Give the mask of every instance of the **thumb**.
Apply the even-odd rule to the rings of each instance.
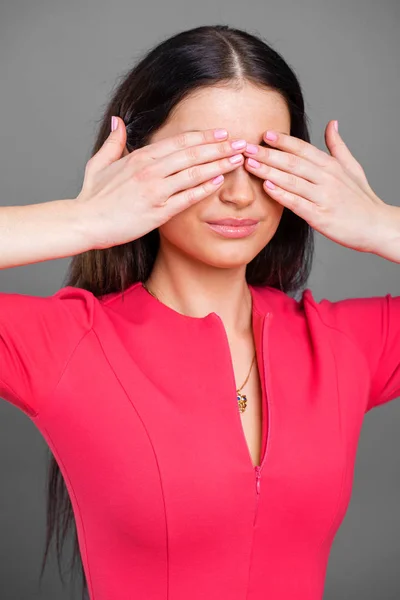
[[[123,156],[125,156],[125,148],[127,135],[124,122],[120,117],[112,116],[112,127],[114,123],[114,130],[111,131],[104,143],[92,159],[92,163],[94,162],[96,169],[100,170],[119,160]]]
[[[325,141],[331,155],[336,158],[344,165],[346,164],[353,163],[355,159],[336,128],[335,127],[335,121],[331,121],[328,125],[325,130]]]
[[[362,166],[353,155],[334,125],[334,121],[331,121],[326,128],[325,133],[325,141],[331,155],[336,158],[341,165],[349,174],[353,176],[359,181],[368,184],[364,170]]]

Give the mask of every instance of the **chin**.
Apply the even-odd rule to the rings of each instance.
[[[227,248],[223,250],[219,248],[213,249],[210,244],[207,249],[207,253],[202,252],[202,255],[197,257],[199,261],[214,267],[228,269],[232,269],[246,266],[258,254],[259,249],[251,251],[248,249],[243,248],[229,249]]]

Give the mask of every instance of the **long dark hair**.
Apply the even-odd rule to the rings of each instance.
[[[262,88],[276,89],[287,103],[291,121],[290,135],[310,142],[302,91],[296,75],[279,54],[260,38],[249,33],[226,25],[197,27],[177,34],[165,40],[146,54],[122,79],[113,93],[99,124],[97,138],[92,149],[92,156],[99,150],[109,135],[111,115],[122,117],[127,129],[127,150],[132,151],[149,143],[149,137],[164,124],[173,109],[188,95],[197,89],[218,84],[239,87],[247,81]],[[140,238],[124,244],[102,250],[93,249],[72,257],[64,284],[88,290],[98,297],[110,293],[124,290],[135,282],[144,281],[149,277],[159,248],[159,235],[156,229]],[[307,222],[285,207],[279,225],[272,239],[246,267],[246,279],[249,284],[275,287],[289,294],[297,293],[304,288],[310,273],[314,249],[313,231]],[[78,559],[83,583],[82,598],[88,597],[87,583],[83,569],[72,507],[62,475],[55,459],[49,450],[46,544],[40,579],[43,573],[51,540],[55,534],[58,563],[62,580],[60,561],[66,536],[71,527],[73,531],[73,551],[71,568]]]

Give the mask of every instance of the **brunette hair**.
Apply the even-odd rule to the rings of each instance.
[[[261,88],[275,89],[287,103],[291,121],[290,134],[303,140],[310,141],[302,91],[294,71],[277,52],[258,36],[227,25],[206,25],[181,32],[167,39],[149,51],[119,82],[101,118],[91,156],[99,150],[109,135],[111,115],[116,115],[123,119],[127,130],[127,149],[132,151],[149,143],[149,137],[165,123],[172,110],[193,91],[215,85],[233,86],[237,89],[247,81]],[[124,290],[135,282],[144,281],[149,277],[159,248],[159,235],[156,229],[138,239],[107,249],[93,249],[72,257],[64,284],[89,290],[96,296]],[[289,294],[297,293],[305,287],[310,272],[314,249],[313,230],[307,222],[285,207],[278,228],[270,241],[246,267],[246,280],[251,285],[275,287]],[[54,457],[49,450],[49,464],[47,488],[47,531],[40,580],[43,574],[51,541],[55,537],[60,576],[63,583],[60,560],[68,531],[72,528],[73,538],[72,570],[78,559],[82,581],[82,599],[88,598],[88,588],[81,558],[72,506],[61,472]]]

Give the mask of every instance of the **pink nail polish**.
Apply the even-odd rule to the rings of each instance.
[[[242,162],[243,156],[242,154],[236,154],[238,155],[234,155],[229,158],[229,161],[234,164]]]
[[[234,149],[241,149],[245,147],[246,147],[246,141],[242,139],[232,142],[231,143],[231,147]]]
[[[222,139],[226,137],[227,137],[228,133],[227,130],[223,129],[217,129],[214,131],[214,135],[215,139]]]
[[[275,133],[271,131],[267,131],[265,134],[265,138],[271,141],[275,141],[279,138],[278,137]]]
[[[253,154],[256,154],[258,151],[258,147],[255,145],[248,143],[247,142],[246,148],[246,152]]]

